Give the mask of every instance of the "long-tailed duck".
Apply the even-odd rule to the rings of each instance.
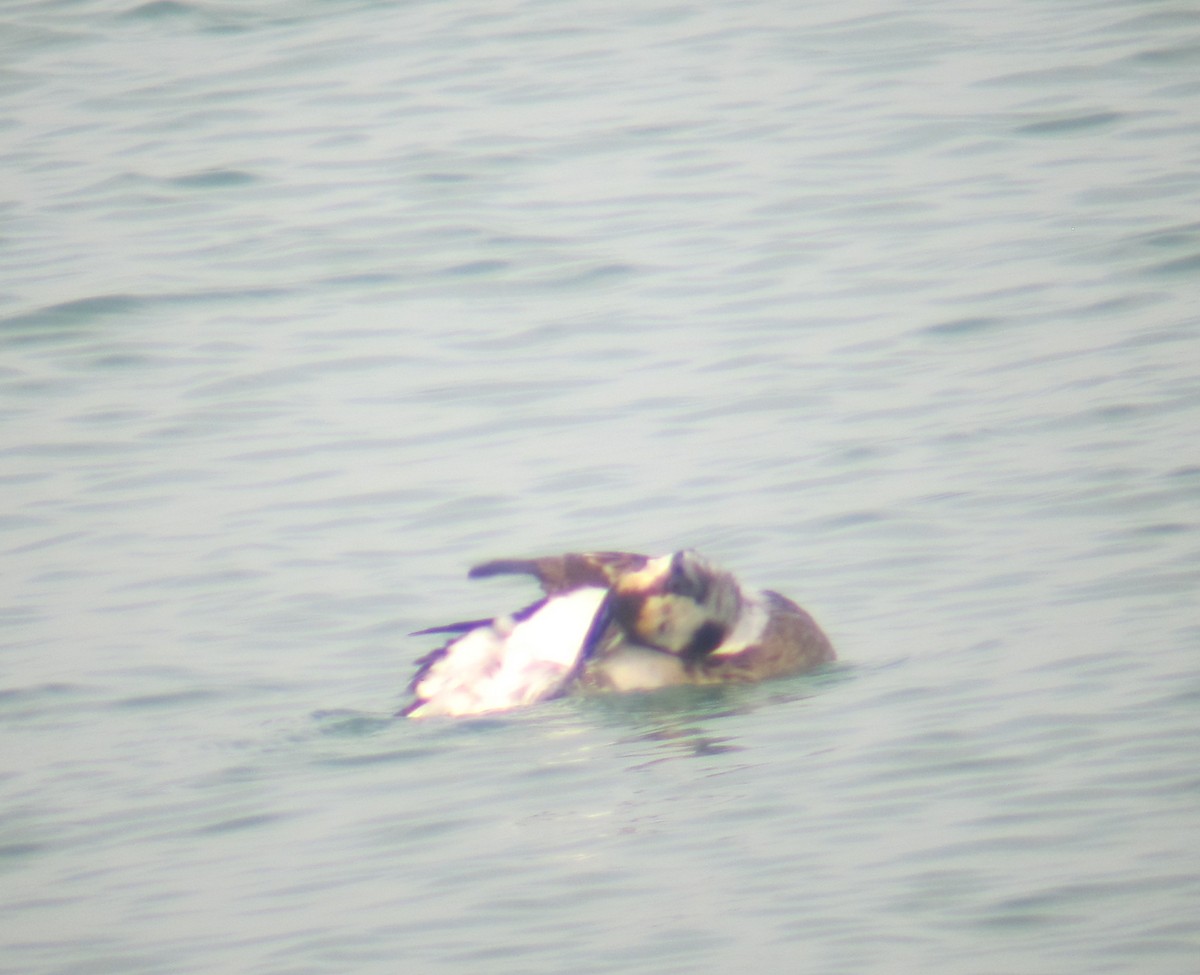
[[[689,549],[656,558],[629,553],[576,553],[526,560],[496,560],[472,568],[470,578],[520,573],[535,576],[547,596],[513,615],[426,629],[417,634],[456,633],[444,646],[423,657],[409,689],[415,700],[400,713],[411,717],[470,715],[513,708],[560,695],[574,689],[614,691],[649,690],[673,685],[748,682],[802,672],[836,659],[832,645],[809,614],[778,593],[745,591],[732,575]]]

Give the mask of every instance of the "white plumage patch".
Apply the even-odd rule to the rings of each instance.
[[[608,592],[605,588],[587,587],[548,598],[527,613],[480,622],[429,656],[411,686],[417,700],[404,712],[411,717],[472,715],[522,706],[557,695],[575,674],[595,618]]]

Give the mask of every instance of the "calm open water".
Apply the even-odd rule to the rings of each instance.
[[[0,8],[0,968],[7,973],[821,973],[1184,973],[1200,965],[1200,309],[1200,13],[1180,2],[660,3],[11,0]],[[467,583],[472,561],[585,547],[664,551],[691,545],[808,606],[832,635],[843,661],[830,673],[750,688],[555,703],[477,721],[394,721],[414,659],[431,646],[409,630],[515,607],[533,596],[520,582]]]

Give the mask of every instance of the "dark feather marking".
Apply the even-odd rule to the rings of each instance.
[[[459,622],[431,627],[410,633],[409,636],[418,636],[442,633],[465,633],[477,628],[493,625],[498,617]],[[547,599],[543,598],[511,614],[511,618],[517,622],[524,621],[533,615],[545,605]]]
[[[726,636],[726,627],[713,621],[707,621],[698,628],[692,639],[684,649],[681,655],[686,661],[696,661],[708,655],[722,643]]]
[[[511,614],[511,618],[516,622],[521,622],[528,619],[534,615],[547,604],[550,598],[546,597],[538,600],[522,609]]]
[[[470,579],[486,578],[498,575],[509,574],[518,574],[539,575],[536,560],[506,559],[499,559],[476,565],[469,570],[468,575]]]
[[[444,633],[464,633],[481,626],[490,625],[493,621],[490,617],[480,620],[460,622],[431,627],[411,632],[408,636],[420,636]]]
[[[442,646],[419,658],[415,662],[417,669],[407,688],[407,692],[415,695],[419,684],[439,660],[446,656],[455,641],[450,641]],[[402,714],[422,703],[426,699],[418,698]]]
[[[595,613],[586,635],[581,645],[581,650],[577,665],[582,666],[592,655],[599,644],[613,619],[613,610],[614,596],[610,589],[605,595]]]

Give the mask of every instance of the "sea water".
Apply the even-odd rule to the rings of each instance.
[[[1200,125],[1200,17],[1182,3],[623,3],[14,1],[0,9],[0,551],[0,971],[7,973],[665,973],[706,971],[935,973],[1186,972],[1200,959],[1200,613]],[[467,583],[465,569],[485,559],[603,548],[662,553],[690,546],[813,611],[841,654],[829,671],[754,687],[566,700],[476,720],[396,720],[415,659],[437,644],[409,631],[518,608],[536,595],[522,580]]]

